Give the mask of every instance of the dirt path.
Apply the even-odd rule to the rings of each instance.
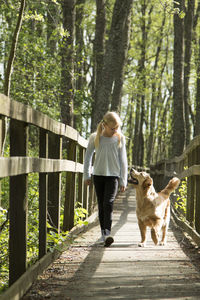
[[[189,241],[175,225],[172,220],[168,236],[168,243],[165,247],[159,246],[154,246],[149,237],[146,248],[139,248],[137,244],[140,238],[135,212],[135,195],[134,190],[129,189],[123,194],[119,195],[115,203],[115,209],[113,217],[113,226],[112,233],[116,242],[108,248],[104,248],[99,242],[100,232],[98,223],[76,239],[68,251],[62,253],[59,259],[54,262],[38,279],[29,291],[23,298],[23,300],[49,299],[71,300],[103,299],[107,300],[112,299],[191,299],[200,299],[200,249],[194,244]]]

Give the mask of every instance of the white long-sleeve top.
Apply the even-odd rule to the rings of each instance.
[[[99,145],[97,149],[95,149],[94,140],[95,140],[96,132],[90,136],[88,145],[85,156],[84,165],[84,180],[91,179],[91,174],[95,175],[110,176],[114,176],[119,177],[120,181],[120,186],[125,186],[126,188],[127,182],[127,172],[128,172],[125,136],[121,133],[121,142],[119,146],[118,136],[106,137],[100,135]],[[95,151],[95,159],[92,171],[92,159]]]

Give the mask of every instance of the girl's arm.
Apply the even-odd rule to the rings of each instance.
[[[124,191],[126,186],[127,186],[127,181],[128,167],[127,160],[126,145],[125,136],[122,135],[121,143],[122,143],[121,147],[120,148],[120,168],[121,166],[120,175],[120,186],[121,186],[120,190],[123,191]]]
[[[94,152],[95,149],[94,144],[94,135],[95,134],[91,135],[89,141],[85,156],[84,163],[84,181],[88,184],[90,183],[92,170],[91,171],[92,165],[92,159]]]

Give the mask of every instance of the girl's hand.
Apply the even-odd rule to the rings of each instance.
[[[120,188],[120,192],[125,192],[125,188],[126,190],[125,186],[121,186]]]
[[[91,185],[91,179],[87,179],[86,181],[85,179],[85,184],[87,185]]]

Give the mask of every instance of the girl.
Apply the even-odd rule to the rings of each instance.
[[[84,180],[87,185],[91,185],[91,167],[93,154],[96,153],[93,169],[93,178],[98,204],[98,213],[102,236],[102,239],[106,247],[110,246],[115,241],[111,235],[113,203],[118,190],[118,183],[120,186],[120,191],[124,193],[127,183],[127,159],[125,143],[125,138],[120,129],[122,123],[117,113],[113,112],[107,112],[104,116],[102,121],[98,125],[95,133],[91,134],[86,152],[84,164]]]

